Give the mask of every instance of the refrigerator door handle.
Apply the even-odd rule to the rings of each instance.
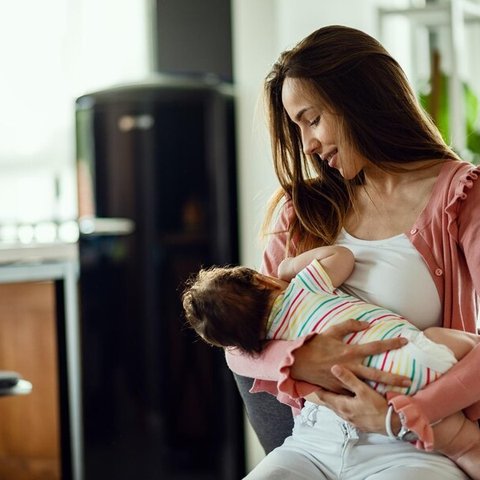
[[[88,217],[81,217],[78,222],[80,236],[115,236],[128,235],[134,232],[135,228],[135,224],[133,220],[126,218],[110,218]]]

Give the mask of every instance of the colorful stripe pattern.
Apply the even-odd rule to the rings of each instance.
[[[418,329],[402,317],[386,309],[365,302],[334,288],[327,274],[318,260],[314,260],[311,264],[299,273],[291,282],[289,286],[275,301],[269,319],[267,337],[271,339],[294,339],[312,332],[320,333],[335,325],[350,319],[354,319],[369,322],[371,326],[368,330],[347,335],[344,343],[359,344],[409,335],[408,331],[418,332]],[[443,372],[437,371],[415,358],[408,343],[406,347],[366,358],[363,363],[368,366],[410,377],[413,383],[409,388],[387,386],[383,384],[370,383],[372,387],[382,394],[389,390],[407,394],[412,394],[438,378]]]

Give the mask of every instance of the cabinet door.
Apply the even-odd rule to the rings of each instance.
[[[0,478],[20,480],[53,480],[60,479],[60,448],[57,340],[55,306],[55,290],[52,282],[0,284],[0,370],[15,370],[34,385],[29,396],[0,396]]]

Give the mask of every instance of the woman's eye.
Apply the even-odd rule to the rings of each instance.
[[[320,121],[320,116],[318,116],[313,120],[309,123],[310,128],[311,127],[314,127],[318,125]]]

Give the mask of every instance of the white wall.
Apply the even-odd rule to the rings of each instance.
[[[0,78],[0,103],[1,107],[0,126],[2,137],[0,144],[0,223],[41,222],[47,220],[64,220],[76,217],[76,196],[74,138],[74,102],[76,97],[89,91],[144,77],[150,72],[150,59],[148,55],[149,37],[147,14],[149,0],[61,0],[16,0],[12,2],[0,2],[0,57],[2,61],[2,74]]]
[[[274,190],[276,183],[270,159],[270,147],[263,114],[262,101],[263,79],[278,54],[277,23],[277,0],[232,0],[233,65],[236,88],[237,104],[237,139],[239,159],[238,166],[238,178],[240,205],[241,254],[242,262],[258,268],[260,261],[261,244],[258,240],[258,233],[263,216],[265,203]]]
[[[279,20],[279,26],[280,30],[279,37],[280,41],[284,48],[290,48],[302,38],[322,26],[332,24],[339,24],[346,25],[364,30],[371,33],[375,25],[375,17],[372,13],[374,8],[375,0],[340,0],[335,2],[326,0],[303,0],[299,1],[283,0],[278,0],[277,3],[280,9]]]

